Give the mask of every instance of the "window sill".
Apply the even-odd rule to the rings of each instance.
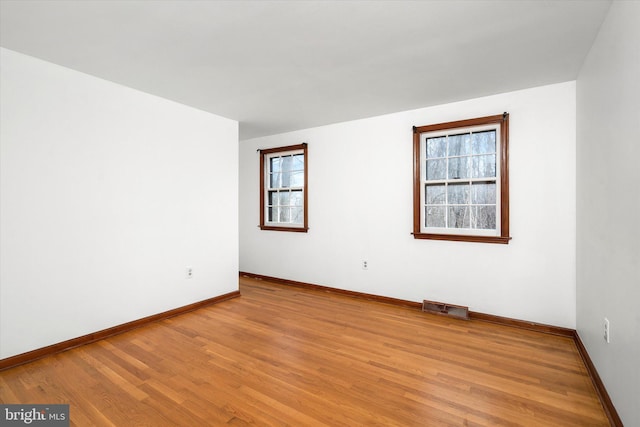
[[[508,244],[512,237],[494,236],[480,236],[466,235],[444,234],[420,233],[412,233],[415,239],[443,240],[456,241],[461,241],[483,243]]]
[[[300,232],[304,233],[308,232],[308,227],[298,227],[276,226],[272,226],[263,225],[259,226],[261,230],[279,231],[296,232]]]

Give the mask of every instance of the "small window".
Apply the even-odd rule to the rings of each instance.
[[[260,229],[265,230],[289,231],[298,232],[307,232],[308,228],[307,211],[307,144],[260,150]]]
[[[501,115],[418,127],[414,127],[414,238],[422,239],[450,240],[495,243],[509,243],[508,141],[508,113]]]

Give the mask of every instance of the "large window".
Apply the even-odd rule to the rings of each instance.
[[[307,208],[307,144],[260,150],[260,229],[267,230],[303,232],[308,231]]]
[[[418,127],[414,127],[414,238],[421,239],[451,240],[496,243],[509,243],[508,132],[508,113],[500,115]]]

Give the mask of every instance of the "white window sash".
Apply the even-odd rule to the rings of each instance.
[[[303,169],[290,170],[289,172],[303,172],[306,167],[306,159],[304,155],[304,150],[292,150],[269,154],[264,156],[265,165],[264,170],[265,175],[264,178],[265,186],[262,191],[264,191],[264,212],[265,224],[269,226],[282,227],[291,227],[304,228],[304,221],[300,223],[292,222],[290,214],[290,222],[272,221],[269,220],[269,207],[279,207],[279,205],[269,205],[269,193],[300,192],[304,201],[304,183],[302,186],[280,187],[272,187],[270,177],[272,173],[271,166],[271,159],[291,156],[296,155],[303,155]],[[302,209],[302,215],[304,218],[304,203],[300,206],[295,206]],[[293,205],[287,205],[291,212]]]
[[[496,124],[447,129],[420,134],[420,215],[420,232],[427,233],[457,235],[488,236],[500,236],[501,212],[501,161],[500,157],[501,149],[501,124]],[[471,186],[475,182],[496,182],[496,201],[495,205],[496,229],[453,228],[445,227],[426,227],[426,195],[425,186],[433,184],[445,184],[445,189],[451,184],[462,184],[467,183]],[[495,151],[496,177],[473,178],[426,180],[427,172],[426,168],[427,158],[426,141],[430,138],[494,130],[496,134],[496,147]],[[481,156],[469,154],[461,156],[440,157],[436,159],[444,159],[446,164],[445,175],[448,178],[448,159],[453,158],[469,157],[470,161],[474,157]],[[476,204],[471,204],[469,199],[469,203],[461,205],[457,204],[428,205],[444,207],[447,211],[450,206],[480,206]],[[433,160],[437,158],[429,158]]]

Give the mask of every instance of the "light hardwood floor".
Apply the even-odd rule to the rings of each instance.
[[[240,297],[24,365],[0,372],[0,403],[69,403],[72,426],[221,426],[225,425],[356,426],[605,426],[609,424],[572,339],[478,321],[453,320],[405,308],[318,291],[301,289],[241,277]]]

